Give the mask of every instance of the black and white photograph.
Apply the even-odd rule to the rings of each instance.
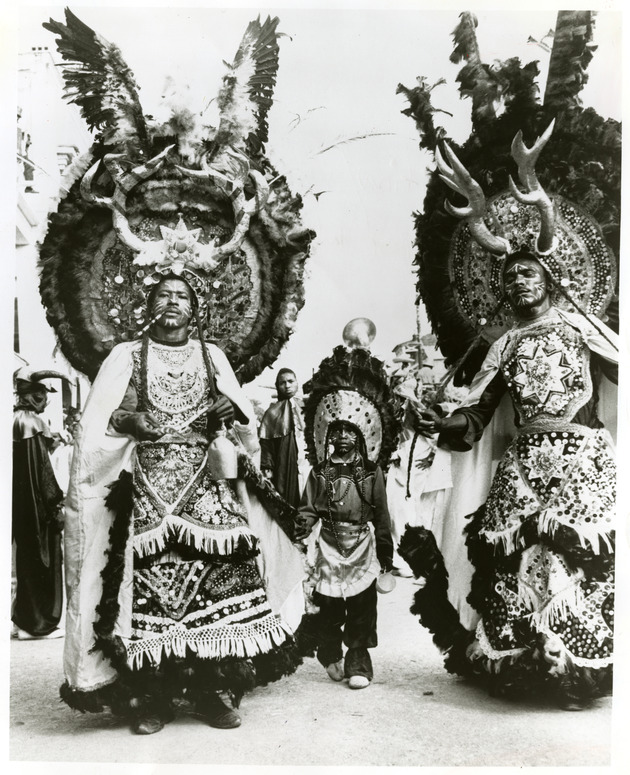
[[[5,496],[3,758],[10,772],[174,772],[189,767],[254,771],[387,768],[455,772],[461,769],[626,771],[629,619],[628,487],[623,476],[628,443],[625,228],[628,170],[622,154],[625,17],[620,2],[595,2],[583,9],[392,2],[309,3],[13,4],[0,14],[3,126],[3,251],[10,271],[3,284],[3,429],[3,492]]]

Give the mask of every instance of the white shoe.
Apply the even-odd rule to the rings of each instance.
[[[349,687],[352,689],[362,689],[368,687],[370,683],[370,681],[367,677],[363,676],[351,676],[349,680]]]
[[[342,681],[344,679],[344,675],[343,660],[339,660],[338,662],[329,664],[326,668],[326,671],[328,675],[333,681],[338,682]]]

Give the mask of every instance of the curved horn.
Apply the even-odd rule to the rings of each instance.
[[[555,118],[543,133],[535,142],[531,148],[527,148],[523,141],[522,131],[517,132],[512,142],[511,153],[518,166],[518,172],[520,183],[525,187],[525,192],[520,192],[510,175],[509,185],[512,196],[518,201],[524,204],[536,206],[540,213],[541,225],[536,247],[539,254],[551,253],[555,246],[555,209],[553,203],[542,187],[535,172],[535,165],[542,150],[547,143],[553,131],[555,123]]]
[[[255,211],[257,212],[265,206],[268,200],[270,193],[270,187],[264,175],[254,170],[250,170],[249,175],[254,183],[256,188],[255,197]]]
[[[117,184],[114,194],[110,197],[96,195],[92,190],[93,181],[101,161],[94,164],[85,174],[80,182],[80,191],[85,201],[106,207],[111,210],[113,225],[122,242],[135,252],[140,252],[145,249],[147,243],[132,232],[124,212],[124,207],[117,195],[119,190]],[[109,171],[122,155],[118,154],[111,154],[104,157],[104,162]]]
[[[163,163],[174,145],[167,147],[151,160],[127,172],[124,171],[120,161],[124,154],[106,154],[103,158],[103,163],[116,186],[112,197],[97,196],[92,190],[93,181],[99,166],[100,161],[93,165],[86,173],[81,181],[80,190],[83,197],[86,201],[106,207],[111,210],[113,225],[119,237],[124,244],[136,253],[143,253],[151,243],[140,238],[131,230],[126,214],[126,201],[129,191],[141,181],[151,176]]]
[[[80,185],[80,192],[84,200],[88,202],[97,204],[111,208],[113,203],[113,197],[106,197],[97,195],[93,193],[92,188],[93,182],[102,160],[99,160],[89,168],[82,178]],[[112,155],[121,158],[123,154]]]
[[[126,173],[119,169],[113,172],[112,176],[117,184],[117,188],[126,196],[130,190],[140,182],[148,178],[158,170],[166,160],[171,151],[176,146],[173,143],[165,148],[158,154],[144,164],[136,167]],[[105,157],[105,163],[109,170],[108,157]]]
[[[447,165],[440,153],[436,151],[436,160],[441,179],[451,188],[466,198],[469,204],[465,207],[456,207],[449,201],[445,199],[445,208],[447,212],[455,217],[465,219],[469,227],[472,236],[481,247],[495,254],[503,254],[510,251],[510,244],[505,238],[492,234],[483,220],[487,212],[485,196],[481,187],[473,178],[448,145],[444,142],[444,150],[451,167]]]
[[[226,185],[231,183],[230,179],[226,176],[212,169],[202,159],[202,169],[193,169],[184,167],[180,165],[175,165],[175,168],[191,177],[215,182],[217,186],[223,189]]]

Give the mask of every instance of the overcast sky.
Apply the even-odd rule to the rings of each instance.
[[[449,82],[435,90],[434,104],[454,114],[452,118],[440,113],[439,120],[456,141],[464,141],[470,132],[470,103],[459,99],[455,78],[461,66],[448,62],[459,10],[422,10],[417,2],[415,11],[261,7],[255,9],[169,8],[70,6],[83,21],[119,48],[136,76],[145,113],[157,113],[166,77],[171,75],[181,96],[197,111],[217,93],[224,70],[223,59],[231,62],[248,21],[259,12],[280,16],[280,64],[274,103],[269,115],[268,156],[279,171],[286,174],[293,192],[304,194],[303,222],[317,233],[307,267],[306,304],[299,317],[297,329],[274,367],[293,366],[302,382],[341,339],[344,324],[359,315],[372,318],[378,331],[372,351],[386,358],[396,344],[409,338],[416,330],[415,285],[412,269],[414,232],[412,213],[422,207],[429,156],[418,149],[418,136],[412,120],[400,114],[407,102],[395,92],[398,82],[413,87],[417,76],[424,75],[432,83],[443,77]],[[536,44],[527,43],[529,35],[540,40],[555,24],[556,10],[507,12],[478,11],[478,36],[482,57],[487,62],[514,56],[541,61],[541,93],[549,55]],[[618,13],[601,13],[595,26],[599,48],[589,69],[590,82],[582,98],[606,117],[621,118],[619,66],[622,33]],[[22,3],[19,18],[18,50],[25,51],[38,44],[54,48],[54,36],[40,26],[49,17],[63,21],[63,7],[31,7]],[[274,374],[267,372],[256,382],[272,385]],[[363,140],[343,141],[369,133],[379,134]],[[425,322],[421,333],[430,332]]]

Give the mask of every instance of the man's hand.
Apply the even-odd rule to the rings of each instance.
[[[132,412],[125,417],[120,424],[120,430],[133,436],[140,441],[154,441],[160,438],[165,432],[159,421],[152,413],[146,412]]]
[[[213,405],[208,411],[208,429],[211,433],[221,428],[221,423],[228,425],[232,423],[235,415],[233,406],[229,399],[224,396],[219,396]]]
[[[442,418],[434,411],[430,409],[426,409],[415,416],[414,421],[414,430],[427,438],[441,430]]]
[[[429,436],[443,431],[456,430],[462,430],[466,428],[467,420],[463,414],[454,414],[448,417],[442,417],[436,412],[429,408],[421,413],[415,421],[414,428],[417,432],[425,436]]]
[[[415,462],[415,467],[420,470],[425,470],[431,467],[432,464],[435,457],[435,451],[431,451],[425,458],[420,459]]]
[[[55,532],[60,533],[63,531],[65,524],[65,511],[62,503],[58,505],[56,513],[53,516],[50,523],[52,528]]]

